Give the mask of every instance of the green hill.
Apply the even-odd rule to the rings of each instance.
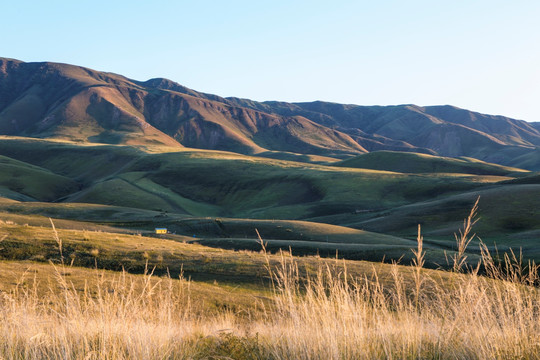
[[[338,213],[390,208],[438,196],[474,189],[484,184],[512,178],[490,176],[402,174],[371,170],[334,167],[247,156],[223,152],[181,149],[171,152],[172,148],[154,148],[159,152],[151,152],[127,146],[97,145],[92,146],[50,141],[11,138],[0,140],[0,152],[14,159],[44,169],[27,178],[36,183],[47,184],[46,180],[54,176],[55,182],[63,191],[51,194],[50,188],[43,188],[43,194],[31,193],[31,198],[71,202],[83,202],[130,207],[200,216],[218,216],[260,218],[299,219]],[[4,185],[8,191],[19,193],[19,183],[6,181]]]
[[[47,170],[19,161],[0,155],[0,196],[17,199],[24,200],[52,201],[73,192],[78,191],[79,187],[77,182],[69,178],[55,174]]]
[[[437,252],[451,249],[452,235],[471,206],[471,199],[482,193],[480,232],[506,245],[524,245],[520,241],[533,241],[538,230],[535,223],[537,200],[535,177],[524,171],[467,159],[449,159],[426,155],[382,152],[347,160],[340,163],[353,165],[366,159],[376,165],[383,156],[387,167],[392,169],[410,159],[409,165],[419,173],[406,173],[337,166],[331,166],[249,156],[226,152],[165,147],[137,147],[121,145],[93,145],[25,138],[2,138],[0,143],[2,175],[0,191],[5,200],[0,201],[0,210],[7,216],[46,216],[101,226],[113,226],[120,230],[151,232],[154,227],[165,226],[178,235],[186,236],[208,245],[239,249],[257,249],[254,229],[259,229],[268,241],[271,249],[292,247],[298,253],[331,255],[337,251],[350,258],[367,259],[398,258],[407,253],[415,236],[417,223],[425,224],[426,241]],[[310,220],[306,224],[295,220]],[[531,182],[525,187],[521,182]]]
[[[474,229],[484,242],[492,246],[497,246],[500,251],[507,251],[510,247],[517,251],[522,248],[524,254],[531,258],[540,259],[540,253],[538,245],[538,237],[540,233],[540,225],[537,220],[540,216],[540,185],[536,184],[499,185],[438,199],[410,204],[382,212],[352,215],[347,218],[341,218],[341,224],[350,227],[379,232],[410,238],[414,236],[418,224],[422,225],[423,232],[428,242],[452,249],[456,246],[453,236],[462,225],[463,221],[476,198],[480,195],[479,220]],[[325,219],[313,219],[321,222]]]
[[[484,162],[473,158],[456,158],[442,157],[426,154],[404,152],[382,151],[378,151],[361,155],[332,164],[333,166],[359,168],[389,171],[404,173],[457,173],[483,175],[506,176],[512,174],[517,175],[521,173],[525,174],[527,171],[517,168],[508,167]]]

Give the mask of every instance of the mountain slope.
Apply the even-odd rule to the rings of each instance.
[[[334,128],[349,135],[368,150],[385,150],[408,151],[436,154],[443,156],[467,156],[476,157],[482,160],[499,162],[497,153],[508,148],[519,148],[526,152],[540,144],[540,133],[534,124],[499,116],[485,115],[450,106],[439,106],[421,107],[414,105],[380,106],[364,106],[337,104],[318,101],[309,103],[297,103],[269,102],[259,103],[247,100],[233,98],[228,100],[236,104],[289,116],[300,115],[326,126]]]
[[[160,144],[164,145],[227,150],[243,153],[256,153],[270,150],[329,155],[358,154],[366,151],[347,135],[320,125],[300,116],[287,117],[234,106],[221,102],[219,97],[198,93],[164,79],[155,79],[144,83],[133,81],[118,75],[99,72],[71,65],[50,63],[28,63],[0,58],[0,134],[24,136],[57,138],[102,143],[144,145]]]
[[[166,79],[157,78],[146,81],[135,81],[122,76],[71,65],[52,63],[26,63],[16,60],[0,58],[0,134],[45,138],[57,138],[83,142],[141,145],[160,145],[231,151],[246,154],[264,154],[279,157],[292,157],[307,159],[317,156],[327,157],[331,161],[378,150],[402,151],[454,157],[463,156],[511,166],[516,158],[530,169],[540,168],[540,160],[529,156],[540,143],[540,127],[536,124],[500,116],[486,115],[450,106],[432,106],[422,107],[414,105],[374,106],[345,105],[318,101],[306,103],[262,102],[236,98],[225,98],[196,91]]]

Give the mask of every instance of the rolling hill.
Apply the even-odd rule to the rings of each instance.
[[[47,217],[56,218],[59,227],[71,229],[103,229],[107,231],[152,233],[154,227],[166,226],[173,234],[168,237],[183,241],[187,238],[205,245],[235,249],[259,250],[255,229],[259,230],[271,250],[290,248],[297,254],[339,255],[350,259],[389,260],[410,257],[418,222],[425,225],[427,247],[439,265],[444,257],[443,252],[452,250],[452,232],[456,231],[478,194],[490,205],[482,208],[483,219],[480,228],[482,232],[510,244],[524,244],[533,240],[537,233],[534,208],[539,205],[534,186],[535,173],[467,159],[451,159],[411,153],[377,152],[343,161],[346,166],[331,166],[249,156],[228,152],[170,147],[138,147],[126,145],[84,144],[55,140],[5,137],[0,139],[0,165],[5,168],[0,183],[0,218],[21,223],[47,226]],[[364,157],[387,165],[388,171],[351,167]],[[411,173],[399,172],[396,166],[405,162]],[[532,212],[523,212],[519,200]],[[507,208],[497,207],[497,201],[506,204]],[[387,157],[383,162],[377,156]]]
[[[333,166],[359,168],[398,172],[407,173],[455,173],[485,175],[504,176],[514,173],[521,173],[526,174],[527,172],[521,169],[492,164],[471,158],[464,157],[460,158],[440,157],[426,154],[397,152],[389,151],[379,151],[369,153],[334,163]]]
[[[527,173],[511,169],[490,175],[475,175],[479,170],[464,174],[415,174],[339,167],[271,159],[225,152],[179,148],[166,148],[167,152],[152,153],[126,145],[86,145],[38,139],[18,138],[0,138],[0,151],[6,161],[19,164],[18,169],[33,173],[22,182],[12,173],[0,183],[5,190],[3,197],[19,200],[89,203],[138,208],[197,216],[214,216],[285,219],[297,219],[338,213],[390,208],[447,194],[471,190],[493,182],[515,179],[514,171],[519,175]],[[48,185],[53,176],[59,191],[52,192]],[[479,168],[487,165],[479,163]]]

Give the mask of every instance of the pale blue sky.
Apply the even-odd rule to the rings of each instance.
[[[447,1],[199,1],[103,1],[19,0],[0,2],[0,56],[29,61],[52,61],[69,63],[121,74],[139,80],[163,76],[196,90],[224,96],[234,96],[262,100],[305,101],[321,100],[364,105],[379,105],[411,103],[422,105],[449,104],[486,113],[504,115],[530,121],[540,121],[540,0]]]

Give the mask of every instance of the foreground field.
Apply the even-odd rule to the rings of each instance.
[[[183,279],[157,278],[150,275],[132,275],[41,264],[1,262],[2,274],[10,273],[19,279],[0,293],[0,358],[13,359],[165,359],[358,359],[362,358],[513,359],[540,359],[540,292],[529,284],[537,280],[536,273],[529,273],[528,277],[517,276],[519,272],[504,273],[493,271],[492,278],[422,269],[418,266],[404,271],[402,266],[388,265],[373,269],[372,276],[351,275],[343,264],[320,263],[310,276],[301,275],[299,260],[286,255],[275,265],[271,256],[267,258],[272,285],[263,293],[241,291],[202,284]],[[251,306],[210,307],[200,300],[226,296],[234,303],[240,304],[251,298]],[[25,276],[17,272],[25,268]],[[383,282],[376,275],[387,278]]]
[[[538,267],[510,254],[502,263],[493,259],[487,246],[482,247],[481,258],[476,267],[467,266],[466,246],[471,238],[469,225],[473,224],[475,207],[466,221],[458,247],[461,251],[450,254],[452,271],[424,269],[426,252],[419,232],[411,266],[307,257],[298,258],[286,253],[269,254],[265,242],[259,238],[262,252],[235,251],[209,248],[198,244],[128,234],[56,229],[52,221],[49,228],[2,223],[1,254],[13,257],[32,254],[31,261],[0,260],[0,358],[13,359],[59,358],[64,359],[315,359],[405,358],[474,359],[540,359],[540,299]],[[98,266],[117,269],[122,271],[99,270]],[[143,274],[128,274],[126,269]],[[87,268],[72,266],[77,262]]]

